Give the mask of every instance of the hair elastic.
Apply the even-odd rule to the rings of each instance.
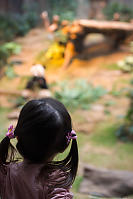
[[[8,132],[6,134],[7,138],[8,136],[10,140],[11,139],[15,138],[13,125],[12,125],[8,128]]]
[[[75,131],[73,129],[70,133],[69,131],[66,137],[67,139],[67,144],[69,144],[71,140],[72,138],[72,140],[77,139],[77,136]]]

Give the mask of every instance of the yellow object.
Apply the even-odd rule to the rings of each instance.
[[[46,59],[59,59],[63,57],[64,55],[65,47],[64,46],[57,43],[53,43],[50,47],[45,54]]]
[[[48,63],[53,63],[55,62],[57,66],[57,63],[62,63],[64,59],[65,46],[58,44],[60,43],[54,42],[48,49],[46,52],[41,51],[36,58],[35,61],[36,64],[40,64],[48,66],[50,64]]]

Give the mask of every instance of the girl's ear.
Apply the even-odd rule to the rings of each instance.
[[[18,136],[16,136],[17,141],[18,140]]]

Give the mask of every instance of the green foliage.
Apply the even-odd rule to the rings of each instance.
[[[116,135],[120,140],[125,142],[128,141],[133,141],[133,125],[129,125],[125,124],[123,125],[121,125],[120,128],[116,131]]]
[[[3,49],[4,47],[6,51],[7,50],[9,54],[10,55],[15,54],[19,54],[21,50],[21,49],[20,45],[14,42],[7,42],[9,43],[6,43],[3,45]]]
[[[123,61],[119,61],[118,64],[119,68],[124,72],[133,72],[133,56],[130,56],[126,57]]]
[[[23,16],[22,14],[5,14],[0,14],[0,41],[10,41],[15,38],[14,37],[18,36],[22,36],[26,34],[29,30],[37,25],[38,19],[38,15],[34,8],[33,10],[31,5],[31,8],[29,9],[28,7],[27,9],[25,8]]]
[[[60,100],[64,105],[72,110],[76,109],[77,108],[85,109],[89,109],[91,104],[107,93],[107,92],[104,88],[99,86],[97,87],[95,87],[91,84],[84,80],[81,79],[76,81],[73,84],[67,81],[65,81],[60,84],[59,85],[59,89],[55,91],[54,95],[56,99]]]
[[[24,14],[23,15],[24,21],[28,24],[30,29],[35,27],[39,21],[38,8],[38,4],[36,3],[31,3],[33,4],[29,6],[31,7],[27,7],[25,5],[23,9],[24,10]]]
[[[10,79],[12,79],[17,76],[15,72],[13,67],[11,66],[13,65],[8,65],[5,71],[5,75]]]
[[[115,104],[115,101],[111,100],[107,101],[104,105],[107,107],[111,106]]]
[[[130,103],[129,108],[126,115],[124,119],[124,124],[120,126],[116,133],[117,137],[123,141],[133,141],[133,90],[132,88],[128,90],[128,96],[130,100]],[[131,79],[131,84],[132,86],[133,82]]]
[[[116,97],[120,97],[123,93],[123,89],[118,90],[117,91],[114,87],[110,92],[111,95]]]
[[[18,54],[21,50],[21,49],[20,45],[14,42],[8,42],[0,46],[0,68],[7,64],[8,60],[7,62],[9,56],[11,56],[13,54]]]
[[[71,1],[73,0],[49,0],[49,11],[50,17],[51,17],[56,14],[60,16],[61,20],[65,19],[68,20],[72,21],[75,17],[76,15],[76,11],[77,1],[75,0]]]
[[[128,56],[123,60],[119,61],[118,64],[119,68],[124,72],[133,72],[133,53],[132,55]],[[131,45],[131,49],[130,50],[132,54],[133,52],[133,42],[131,42],[130,47]]]
[[[120,21],[128,21],[133,18],[133,9],[132,7],[128,7],[128,6],[122,3],[114,2],[113,3],[109,3],[105,9],[104,8],[104,13],[106,16],[108,20],[112,20],[114,18],[114,14],[116,13],[120,14]]]
[[[21,16],[17,14],[15,15],[0,15],[0,41],[11,41],[15,37],[19,35],[21,36],[25,34],[28,30],[29,29],[28,25],[24,22],[23,16],[22,18]]]

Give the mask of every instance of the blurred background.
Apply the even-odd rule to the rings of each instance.
[[[132,153],[133,149],[133,0],[37,0],[0,0],[0,140],[3,138],[10,124],[16,125],[17,119],[22,106],[29,100],[34,98],[51,97],[58,99],[66,106],[72,117],[73,123],[73,127],[77,132],[80,158],[78,174],[72,189],[75,195],[74,198],[80,199],[93,198],[133,198],[133,157]]]

